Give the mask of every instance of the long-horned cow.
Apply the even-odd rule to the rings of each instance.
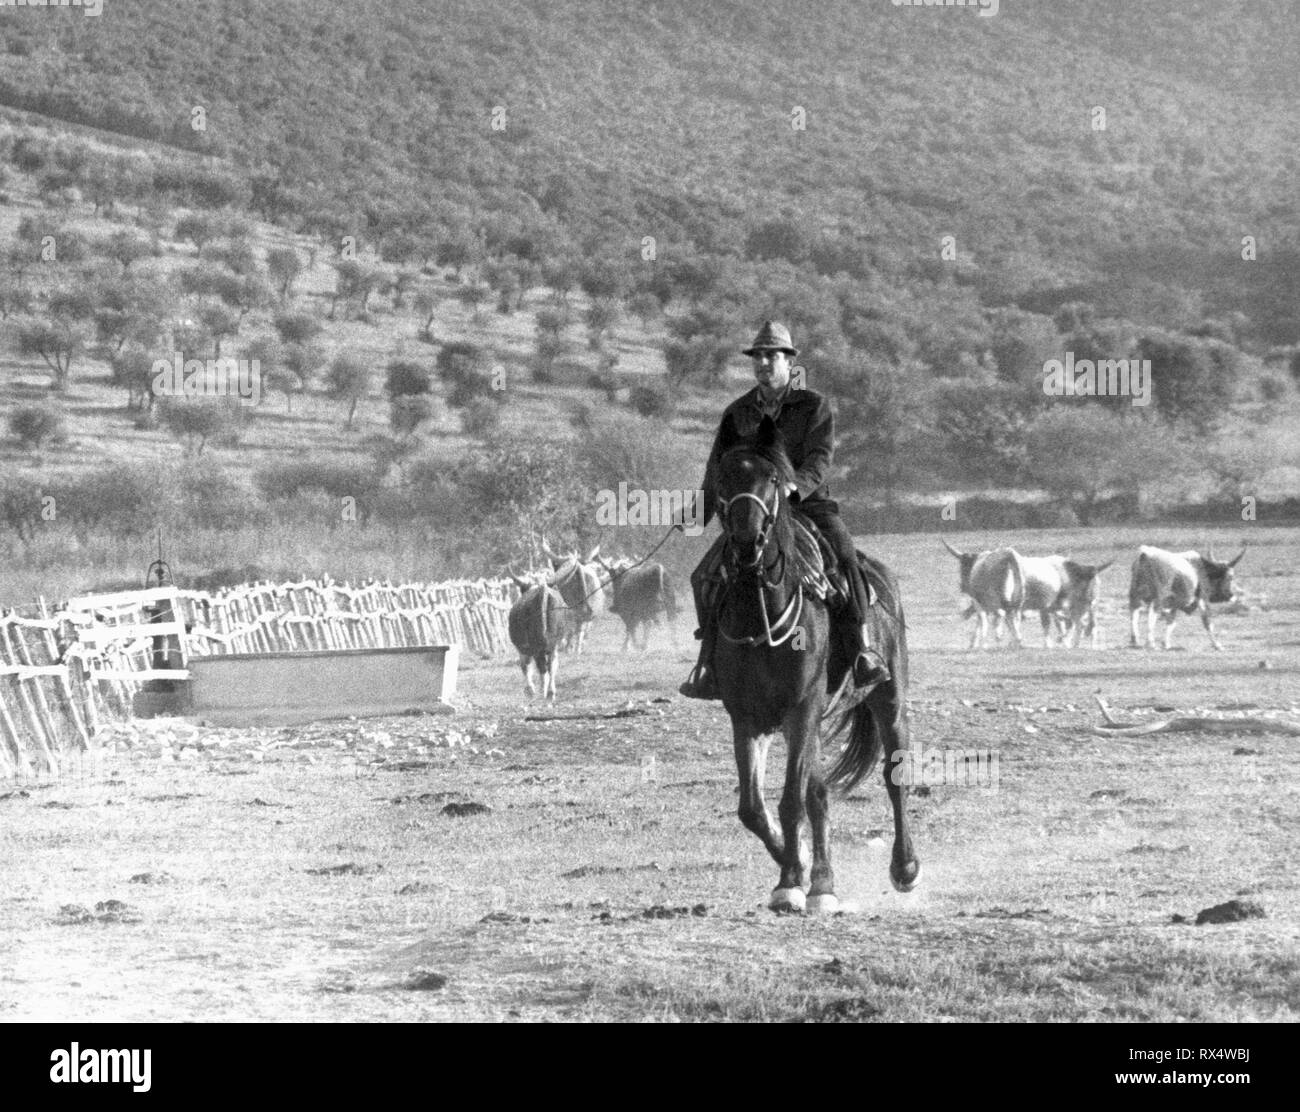
[[[1131,648],[1153,648],[1157,612],[1165,619],[1164,648],[1169,649],[1176,612],[1191,613],[1198,610],[1214,650],[1223,650],[1212,628],[1209,604],[1231,602],[1236,595],[1233,570],[1245,553],[1245,547],[1230,561],[1215,560],[1212,548],[1206,557],[1194,550],[1175,553],[1151,546],[1141,546],[1132,568],[1129,601],[1131,616]],[[1144,643],[1139,636],[1139,617],[1144,608],[1148,611],[1147,631]]]
[[[1033,610],[1039,613],[1045,646],[1051,647],[1054,628],[1061,643],[1069,648],[1079,643],[1081,636],[1088,635],[1094,648],[1099,644],[1096,611],[1099,594],[1098,576],[1114,561],[1093,565],[1055,555],[1040,557],[1024,556],[1011,546],[982,553],[961,553],[945,541],[946,548],[960,560],[961,590],[973,600],[971,610],[980,616],[971,644],[972,649],[986,641],[988,621],[992,616],[996,636],[1004,620],[1011,631],[1015,643],[1022,646],[1021,623],[1024,612]]]
[[[536,694],[530,669],[535,666],[541,681],[542,695],[553,703],[556,697],[557,650],[560,642],[571,627],[568,610],[560,593],[547,583],[533,583],[511,575],[521,594],[508,613],[508,630],[511,641],[519,653],[526,693],[530,696]]]
[[[625,626],[624,652],[630,645],[637,645],[639,630],[640,638],[639,648],[644,652],[647,646],[649,626],[663,621],[671,628],[677,617],[678,607],[674,589],[665,569],[661,564],[655,563],[632,567],[622,562],[597,561],[611,578],[612,601],[608,609],[621,618]]]
[[[1060,557],[1050,557],[1054,561],[1059,561],[1064,580],[1064,586],[1054,605],[1053,612],[1061,627],[1062,641],[1068,647],[1077,646],[1085,635],[1089,637],[1093,648],[1099,648],[1099,630],[1096,615],[1099,598],[1099,575],[1114,563],[1113,559],[1096,566]]]
[[[990,617],[996,622],[1006,617],[1016,644],[1021,644],[1020,624],[1024,593],[1023,569],[1019,555],[1014,549],[1004,548],[978,553],[961,552],[944,540],[944,547],[959,560],[960,591],[970,597],[977,622],[970,644],[971,649],[987,645]]]
[[[574,551],[565,556],[556,555],[543,538],[542,543],[543,552],[551,562],[553,573],[552,584],[560,593],[569,609],[570,623],[568,632],[560,645],[561,649],[582,652],[587,634],[594,617],[604,609],[604,588],[600,576],[600,567],[597,561],[600,549],[599,544],[583,559]]]

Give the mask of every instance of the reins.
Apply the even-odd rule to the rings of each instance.
[[[668,540],[675,531],[684,531],[684,523],[679,522],[672,525],[660,541],[638,560],[624,568],[616,569],[603,568],[611,578],[601,583],[599,574],[596,577],[598,581],[597,587],[571,605],[567,604],[553,609],[578,609],[589,599],[600,593],[605,587],[611,585],[615,580],[647,562]],[[558,581],[542,585],[558,591]],[[574,570],[569,574],[574,574],[582,566],[581,562],[575,562]]]
[[[765,588],[773,590],[781,586],[786,571],[786,553],[778,544],[777,557],[770,566],[781,570],[776,578],[768,578],[769,567],[761,564],[768,542],[776,525],[781,505],[781,497],[779,492],[774,506],[770,508],[765,500],[752,492],[742,492],[729,499],[719,499],[720,509],[719,515],[725,524],[732,504],[743,499],[748,499],[758,503],[763,510],[764,518],[755,541],[754,559],[745,565],[736,560],[737,571],[753,571],[760,613],[764,634],[738,638],[729,635],[718,621],[718,634],[729,643],[749,647],[762,644],[773,648],[778,647],[790,639],[798,628],[804,601],[802,582],[796,581],[794,594],[774,624],[768,610]],[[731,536],[728,528],[726,545],[731,548]],[[782,635],[776,635],[788,622],[789,627]]]

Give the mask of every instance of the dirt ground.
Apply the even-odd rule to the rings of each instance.
[[[959,614],[955,564],[933,537],[883,537],[868,546],[900,571],[912,640],[914,745],[996,751],[997,785],[935,784],[909,798],[924,879],[917,892],[901,896],[888,886],[889,805],[878,777],[832,805],[837,891],[854,912],[819,919],[775,915],[764,909],[777,870],[738,819],[728,720],[718,704],[691,703],[675,694],[695,651],[684,619],[675,646],[661,632],[645,654],[621,654],[617,622],[602,618],[584,655],[562,659],[556,713],[622,716],[531,722],[513,661],[466,662],[457,716],[347,720],[281,730],[222,730],[161,720],[118,730],[111,750],[59,781],[0,785],[0,1018],[12,1021],[803,1019],[810,1020],[1295,1020],[1300,1012],[1300,887],[1293,853],[1300,838],[1300,739],[1279,732],[1099,737],[1095,693],[1135,721],[1191,712],[1300,721],[1300,533],[1255,527],[1251,534],[1157,531],[1140,538],[1181,548],[1214,540],[1222,552],[1250,542],[1238,574],[1246,596],[1216,619],[1226,652],[1214,654],[1198,621],[1180,620],[1171,653],[1128,651],[1123,599],[1136,531],[1078,531],[1019,538],[1025,550],[1121,560],[1105,577],[1105,647],[1098,651],[1036,647],[969,652]],[[1197,911],[1232,900],[1262,916],[1195,926]],[[1007,538],[955,537],[968,549]]]

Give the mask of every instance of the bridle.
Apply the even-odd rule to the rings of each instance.
[[[778,558],[770,565],[763,565],[764,555],[779,513],[780,493],[770,508],[765,498],[746,490],[728,499],[717,499],[718,515],[724,526],[728,526],[728,514],[734,503],[747,499],[757,503],[763,511],[763,516],[754,544],[753,558],[742,564],[732,544],[730,529],[727,527],[726,553],[736,570],[738,579],[753,572],[764,630],[763,634],[739,638],[728,635],[719,621],[718,634],[731,644],[745,646],[764,645],[777,648],[793,636],[802,613],[803,597],[802,583],[797,583],[794,595],[774,624],[770,619],[764,589],[778,589],[785,571],[785,552],[778,550]],[[779,480],[773,475],[771,482],[774,488]],[[781,635],[776,634],[788,624],[789,628]]]

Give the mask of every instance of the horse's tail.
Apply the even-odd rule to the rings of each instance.
[[[885,750],[887,735],[906,737],[906,697],[908,682],[908,659],[905,621],[896,580],[883,564],[862,556],[860,561],[871,574],[880,600],[868,619],[874,641],[887,657],[892,679],[892,691],[879,689],[849,708],[832,727],[826,740],[832,744],[841,734],[848,732],[844,749],[827,775],[828,785],[847,794],[874,770]]]
[[[828,786],[847,794],[872,772],[879,761],[884,748],[884,740],[869,700],[863,700],[846,712],[845,723],[848,727],[847,745],[827,775]]]

